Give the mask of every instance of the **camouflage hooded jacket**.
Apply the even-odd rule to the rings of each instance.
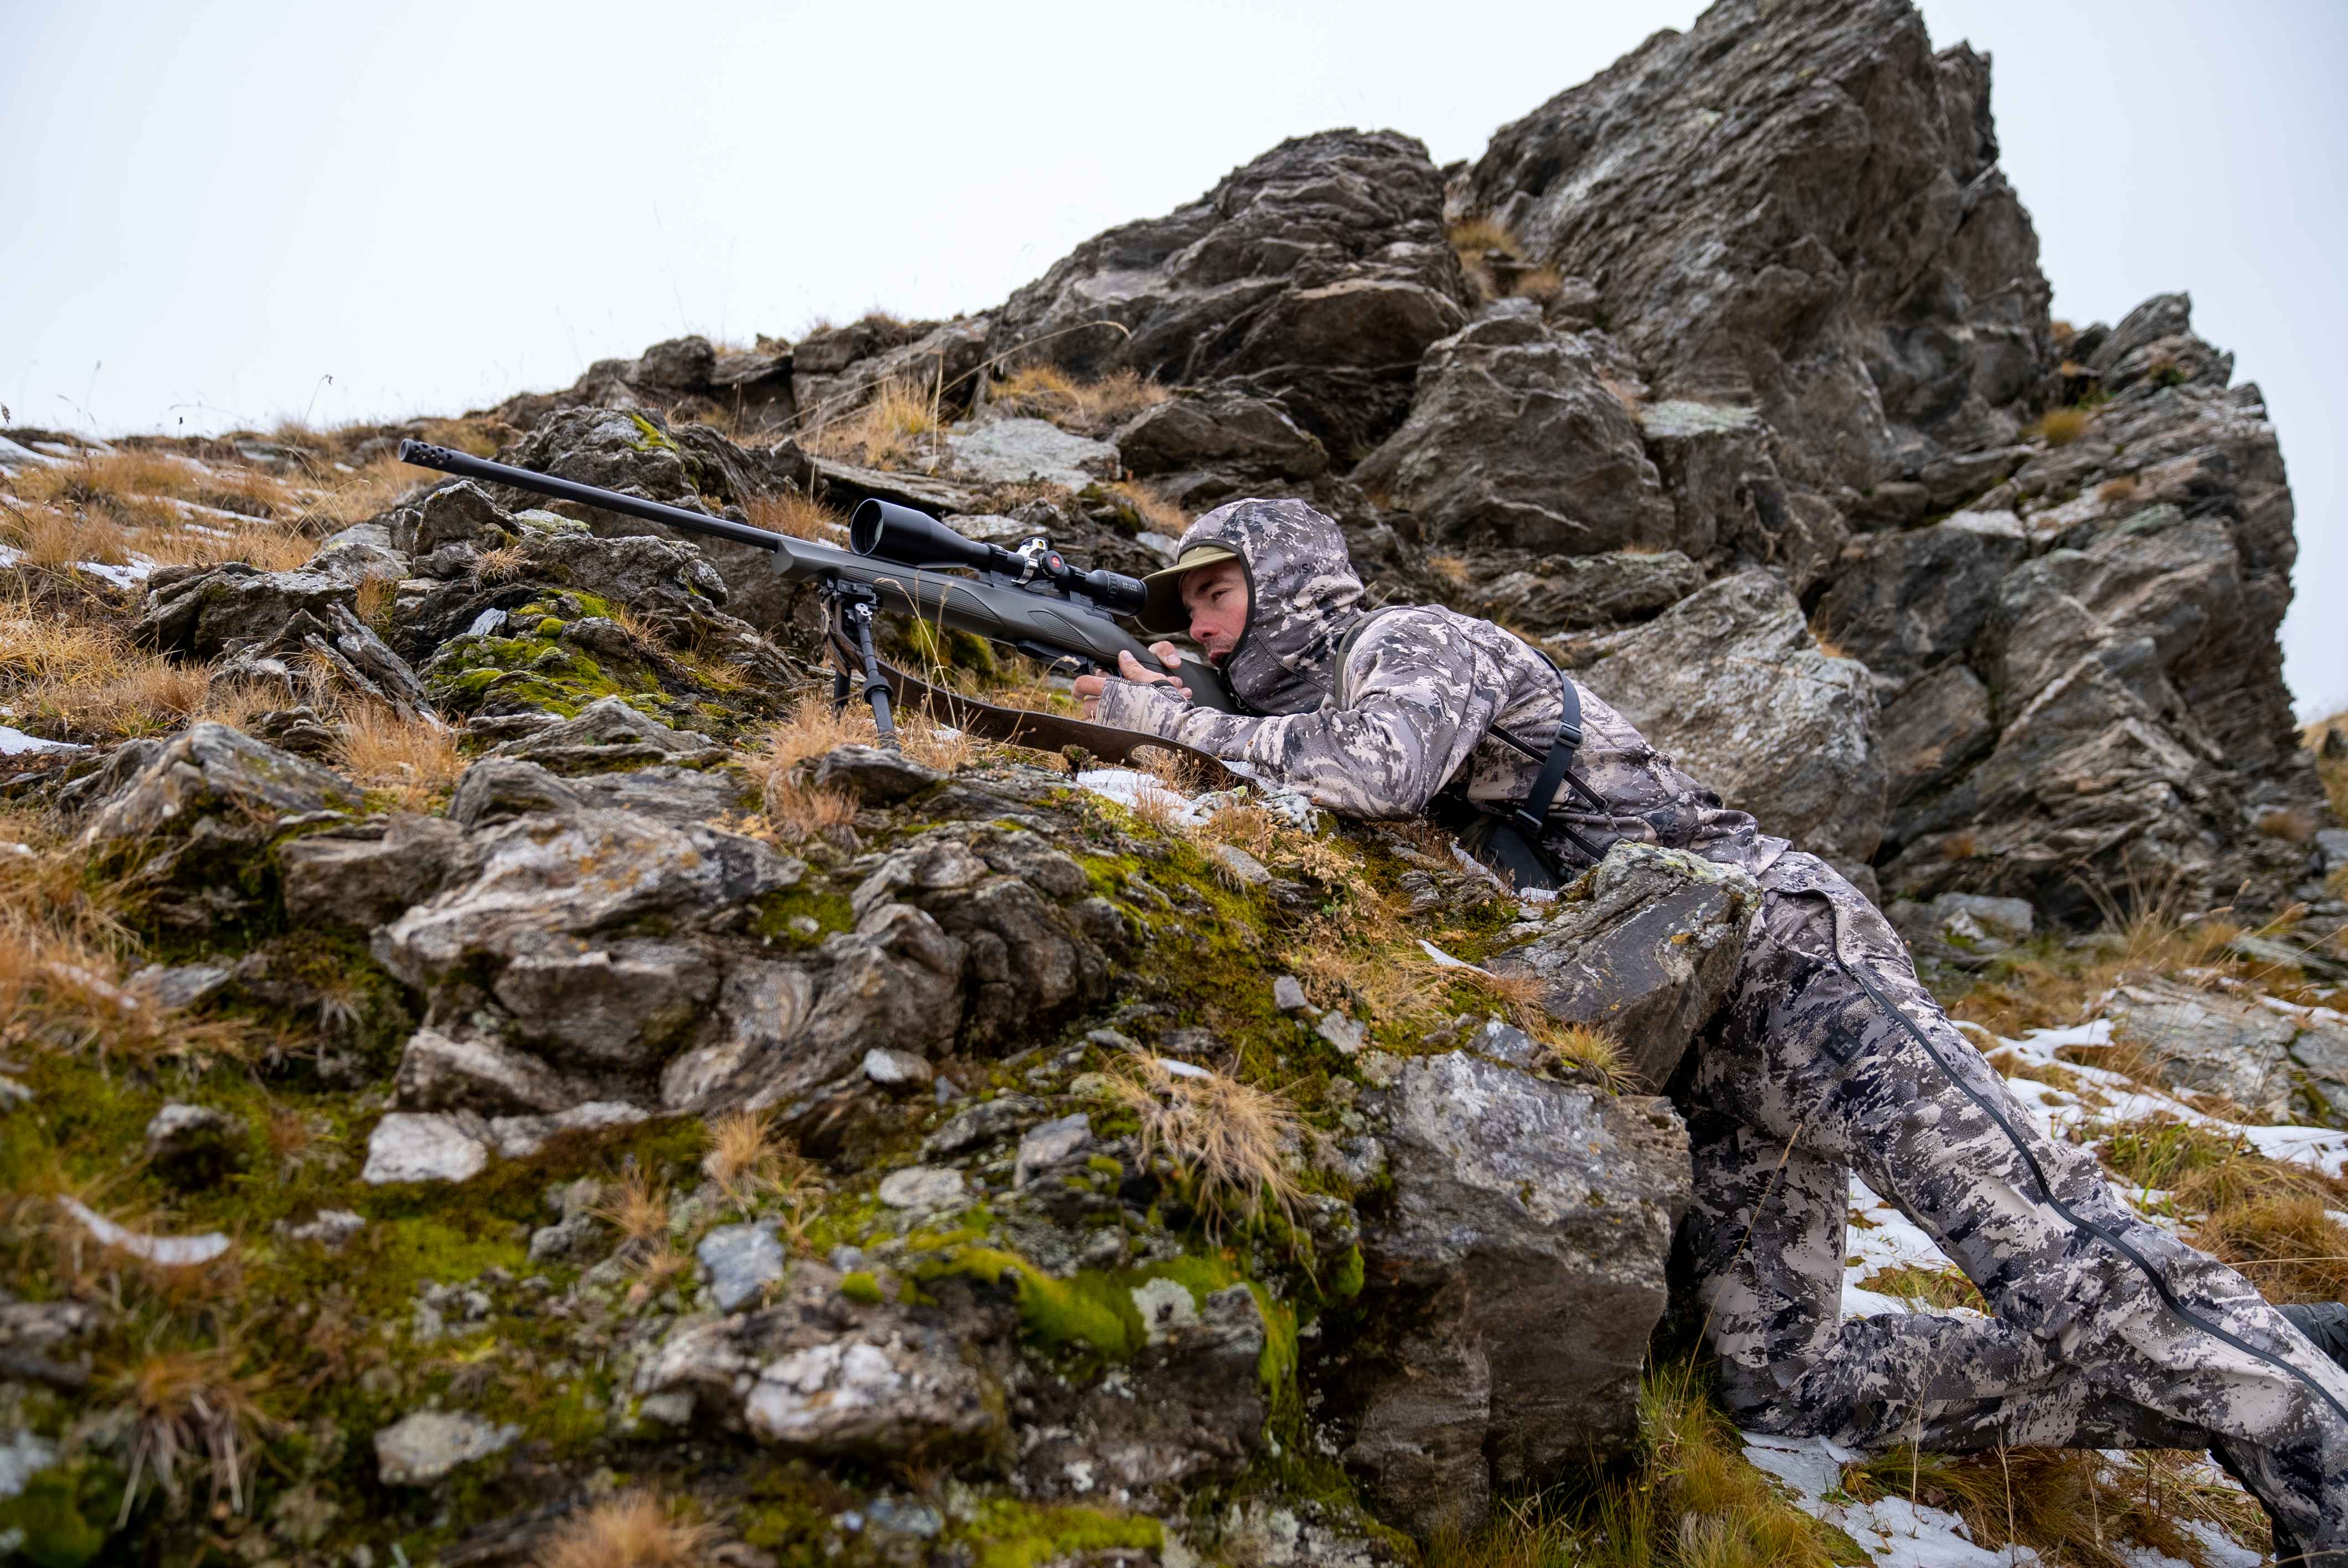
[[[1342,813],[1370,819],[1413,816],[1457,779],[1478,804],[1514,806],[1534,784],[1540,764],[1491,734],[1494,724],[1545,753],[1561,716],[1560,673],[1529,643],[1493,624],[1435,606],[1368,610],[1338,525],[1301,501],[1248,499],[1227,504],[1200,518],[1179,541],[1178,552],[1207,543],[1235,550],[1248,577],[1251,599],[1248,624],[1222,668],[1228,685],[1253,715],[1225,714],[1190,704],[1169,686],[1108,680],[1098,707],[1101,723],[1174,739],[1219,757],[1241,761]],[[1572,771],[1605,805],[1601,812],[1562,792],[1555,815],[1600,852],[1624,839],[1683,848],[1758,873],[1787,847],[1679,770],[1604,702],[1577,684],[1585,738]],[[1369,621],[1337,668],[1339,645],[1366,618]]]

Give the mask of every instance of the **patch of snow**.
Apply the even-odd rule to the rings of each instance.
[[[120,589],[129,589],[146,580],[157,564],[146,557],[133,553],[128,564],[118,566],[86,561],[76,563],[76,569],[99,578]]]
[[[1173,822],[1191,827],[1206,822],[1214,811],[1196,798],[1176,792],[1152,774],[1124,767],[1102,767],[1085,770],[1075,776],[1075,785],[1135,810],[1145,794],[1170,804]]]
[[[217,1232],[191,1236],[158,1236],[127,1229],[71,1197],[58,1199],[60,1205],[102,1243],[166,1266],[184,1266],[208,1263],[228,1250],[231,1244],[228,1235]]]
[[[11,727],[0,725],[0,756],[7,756],[52,753],[70,753],[88,750],[88,746],[44,739],[28,734]]]
[[[1419,945],[1427,956],[1438,968],[1465,969],[1489,976],[1490,972],[1481,967],[1450,955],[1425,938],[1419,938]]]
[[[1803,1511],[1846,1532],[1881,1568],[2013,1568],[2044,1561],[2026,1546],[1993,1551],[1972,1542],[1960,1517],[1941,1510],[1913,1505],[1906,1498],[1885,1498],[1869,1504],[1851,1501],[1841,1491],[1841,1465],[1859,1456],[1823,1439],[1793,1439],[1746,1433],[1746,1457],[1758,1468],[1783,1482]]]

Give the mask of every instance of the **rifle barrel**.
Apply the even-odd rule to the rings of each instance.
[[[773,550],[784,547],[784,536],[727,519],[484,459],[442,446],[405,438],[399,447],[399,460],[452,475],[501,484],[664,524],[686,531]]]

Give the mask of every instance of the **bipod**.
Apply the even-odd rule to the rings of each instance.
[[[828,576],[819,583],[819,591],[829,603],[836,621],[854,647],[862,668],[863,695],[872,710],[880,743],[890,750],[901,749],[891,708],[891,689],[883,674],[873,643],[872,619],[880,602],[877,593],[871,587]],[[844,661],[835,673],[833,702],[835,713],[845,708],[850,699],[852,677]]]

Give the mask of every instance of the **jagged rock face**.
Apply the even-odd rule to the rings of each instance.
[[[1973,505],[2019,508],[2020,559],[1996,571],[2017,550],[2003,512],[1951,519],[1979,537],[1952,555],[1939,542],[1918,547],[1946,569],[1937,603],[1894,631],[1865,563],[1821,608],[1849,612],[1838,636],[1877,667],[1892,753],[1908,760],[1881,856],[1886,884],[1921,897],[1946,890],[2023,893],[2062,913],[2085,913],[2082,879],[2118,888],[2134,877],[2175,882],[2191,897],[2288,883],[2293,853],[2244,830],[2259,808],[2316,796],[2290,716],[2275,633],[2289,600],[2291,503],[2273,436],[2255,387],[2223,388],[2214,354],[2186,353],[2158,378],[2138,379],[2098,411],[2077,441],[2037,454]],[[2178,302],[2157,300],[2143,310],[2175,344]],[[2180,379],[2188,364],[2209,364],[2209,381]]]
[[[1257,395],[1280,399],[1296,423],[1344,461],[1367,449],[1400,422],[1426,346],[1465,324],[1466,286],[1441,231],[1441,179],[1418,141],[1395,134],[1340,131],[1292,139],[1233,173],[1203,197],[1164,218],[1127,224],[1087,241],[1001,307],[986,345],[991,355],[1028,353],[1087,375],[1126,366],[1171,384],[1231,379]]]
[[[1619,1099],[1535,1077],[1464,1051],[1408,1060],[1375,1107],[1393,1179],[1391,1204],[1368,1217],[1362,1240],[1375,1316],[1323,1372],[1324,1414],[1339,1435],[1346,1466],[1364,1476],[1382,1510],[1422,1536],[1475,1528],[1496,1485],[1539,1484],[1635,1436],[1637,1374],[1663,1302],[1661,1269],[1691,1189],[1685,1131],[1665,1101]]]
[[[654,411],[674,417],[701,415],[727,417],[747,431],[787,428],[797,415],[791,344],[760,335],[753,350],[720,349],[697,333],[652,345],[638,359],[595,361],[567,392],[519,396],[499,406],[497,414],[510,423],[527,425],[556,409],[582,405]]]
[[[1602,319],[1653,376],[1659,395],[1756,407],[1787,439],[1805,483],[1857,489],[1907,474],[1939,453],[2009,443],[2047,356],[2047,285],[2038,269],[2035,231],[1997,166],[1986,59],[1962,46],[1932,54],[1922,19],[1904,0],[1809,0],[1774,7],[1725,0],[1684,34],[1661,33],[1605,72],[1500,130],[1463,182],[1462,205],[1503,220],[1538,259],[1597,285]]]
[[[1864,665],[1820,651],[1807,629],[1798,604],[1779,579],[1754,569],[1709,585],[1651,623],[1605,641],[1603,657],[1576,672],[1579,679],[1625,714],[1655,746],[1676,756],[1701,781],[1719,791],[1727,804],[1755,814],[1764,829],[1828,858],[1864,866],[1876,851],[1884,824],[1886,773],[1874,740],[1878,702]]]
[[[1516,301],[1427,348],[1408,419],[1353,476],[1373,492],[1383,491],[1416,518],[1428,547],[1448,549],[1490,546],[1581,556],[1630,547],[1685,548],[1654,466],[1642,448],[1639,429],[1618,397],[1602,384],[1596,365],[1572,341],[1543,325],[1529,301]]]

